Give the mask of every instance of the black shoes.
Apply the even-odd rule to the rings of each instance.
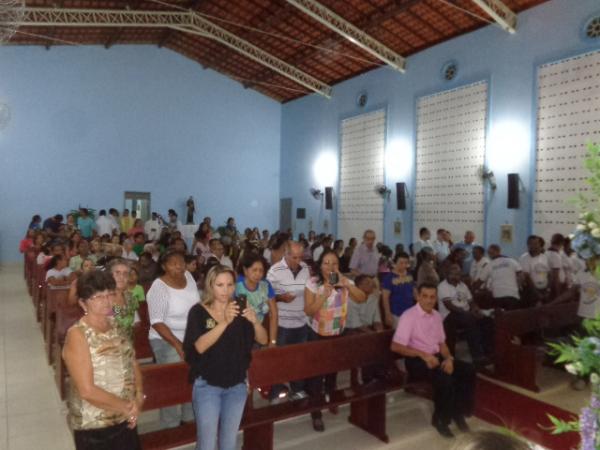
[[[322,419],[320,418],[314,418],[313,420],[312,418],[313,429],[318,432],[323,432],[325,429],[324,423]]]
[[[470,428],[465,419],[463,416],[458,416],[454,418],[454,421],[461,432],[470,432]]]
[[[434,426],[440,435],[446,438],[452,438],[455,436],[454,435],[447,425],[442,423],[441,420],[440,422],[434,414],[432,417],[432,426]]]

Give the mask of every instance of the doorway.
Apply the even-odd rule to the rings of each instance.
[[[136,217],[141,219],[145,222],[150,219],[151,203],[150,205],[151,198],[151,194],[148,192],[140,192],[126,191],[124,194],[124,208],[129,209],[130,212],[136,211]]]

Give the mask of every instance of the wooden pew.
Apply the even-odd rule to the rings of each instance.
[[[62,289],[48,289],[45,301],[45,304],[42,329],[43,329],[46,351],[48,362],[51,366],[53,363],[55,338],[56,312],[61,309],[67,307],[69,288],[64,288]]]
[[[329,373],[347,370],[371,364],[391,364],[397,358],[389,349],[393,332],[389,330],[378,333],[368,333],[331,340],[258,350],[254,352],[248,375],[248,381],[251,389]],[[273,450],[273,427],[275,422],[289,418],[308,414],[313,411],[350,404],[350,422],[385,442],[389,441],[386,431],[386,393],[403,387],[402,376],[393,377],[366,385],[354,384],[348,388],[335,390],[328,402],[325,396],[254,408],[250,400],[247,404],[241,424],[244,434],[244,450]],[[142,367],[145,394],[148,396],[143,410],[150,410],[191,401],[191,386],[187,381],[187,367],[185,363],[150,365]],[[164,449],[187,444],[195,441],[196,428],[193,422],[176,428],[141,434],[143,449]]]
[[[564,303],[503,312],[497,311],[495,319],[495,339],[494,372],[490,375],[501,380],[536,392],[540,390],[536,382],[537,360],[537,346],[529,343],[527,339],[538,335],[546,330],[554,330],[578,324],[581,320],[577,315],[578,301],[572,301]]]
[[[140,322],[134,324],[134,346],[136,354],[136,358],[139,360],[153,360],[154,358],[153,352],[149,342],[148,335],[150,327],[148,312],[148,306],[146,302],[141,302],[138,310],[138,314],[140,318]]]
[[[24,257],[24,267],[25,279],[29,294],[32,295],[32,284],[33,273],[35,268],[36,262],[36,255],[34,249],[30,249],[25,252]]]
[[[46,269],[43,265],[35,264],[33,272],[32,283],[32,301],[35,309],[36,319],[39,323],[41,320],[41,312],[40,305],[42,298],[44,294],[45,282]]]

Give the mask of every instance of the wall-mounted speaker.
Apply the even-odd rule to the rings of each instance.
[[[333,187],[325,187],[325,209],[330,210],[334,209],[333,208]]]
[[[296,213],[296,219],[305,219],[306,217],[306,209],[304,208],[297,208]]]
[[[507,183],[508,187],[507,204],[508,209],[519,209],[519,173],[509,173]]]
[[[397,208],[399,210],[406,210],[406,183],[402,182],[398,182],[397,184],[396,182],[396,188]]]

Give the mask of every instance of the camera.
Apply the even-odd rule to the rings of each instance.
[[[339,276],[337,272],[330,272],[328,279],[329,283],[330,284],[334,286],[338,284],[339,282]]]

